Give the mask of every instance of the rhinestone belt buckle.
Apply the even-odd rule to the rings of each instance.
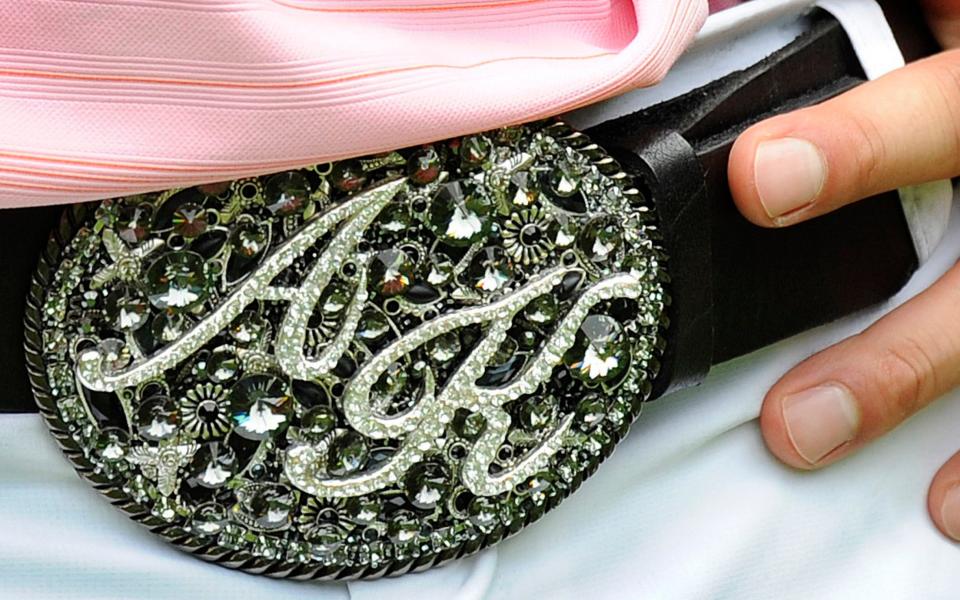
[[[418,148],[243,180],[118,199],[70,208],[39,268],[28,311],[28,353],[38,403],[60,445],[81,474],[138,522],[191,553],[230,567],[281,577],[332,579],[381,576],[419,570],[480,550],[528,525],[576,489],[623,437],[649,393],[657,368],[665,301],[663,263],[652,206],[614,159],[565,124],[554,121],[500,130]]]

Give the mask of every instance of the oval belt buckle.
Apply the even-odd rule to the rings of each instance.
[[[634,420],[657,372],[665,300],[663,261],[653,209],[618,163],[581,134],[555,120],[466,137],[451,142],[244,180],[117,199],[71,208],[39,266],[27,312],[28,358],[41,411],[76,469],[130,516],[186,551],[226,566],[274,576],[322,579],[372,577],[420,570],[488,547],[534,521],[576,489],[612,450]]]

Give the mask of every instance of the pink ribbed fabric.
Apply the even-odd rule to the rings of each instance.
[[[656,83],[700,27],[707,13],[707,0],[7,0],[0,15],[0,207],[77,201],[233,178],[421,143],[556,114],[638,86]]]

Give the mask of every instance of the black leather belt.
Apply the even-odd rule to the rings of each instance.
[[[788,230],[764,230],[751,225],[735,210],[726,185],[726,161],[737,134],[764,117],[828,99],[865,80],[841,26],[821,12],[812,14],[810,32],[763,62],[679,98],[578,134],[560,122],[537,123],[381,155],[244,180],[70,207],[0,211],[0,269],[10,281],[0,292],[8,317],[0,334],[0,364],[8,374],[3,411],[29,411],[29,386],[67,458],[113,502],[166,539],[206,559],[256,573],[299,578],[373,577],[427,568],[495,543],[535,520],[577,488],[621,440],[644,401],[700,381],[713,365],[884,300],[900,289],[919,263],[897,193],[889,193]]]

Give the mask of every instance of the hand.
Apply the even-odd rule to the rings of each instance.
[[[851,202],[896,188],[960,175],[960,48],[920,61],[822,104],[768,120],[749,129],[738,139],[731,153],[729,168],[730,184],[740,211],[757,226],[783,227],[814,218]],[[760,418],[764,439],[771,452],[788,465],[802,469],[814,469],[829,465],[884,434],[936,398],[960,384],[960,266],[955,266],[931,287],[861,333],[820,352],[789,371],[765,396]],[[960,541],[960,452],[938,471],[928,493],[928,510],[937,527],[950,538]],[[946,49],[960,47],[960,0],[924,0],[924,8],[934,31]]]

